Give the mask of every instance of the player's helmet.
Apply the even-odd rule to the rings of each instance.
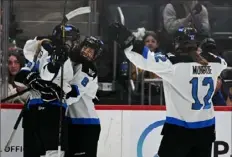
[[[179,28],[175,35],[174,39],[174,43],[175,49],[176,51],[190,48],[196,48],[197,43],[196,38],[197,32],[195,28],[189,27],[182,27],[184,28]]]
[[[199,46],[202,50],[203,53],[208,53],[209,52],[213,53],[216,49],[216,43],[214,39],[210,38],[207,38],[205,39],[201,42]]]
[[[80,33],[79,29],[78,29],[74,26],[70,24],[66,24],[64,27],[65,35],[65,40],[72,40],[70,41],[79,40],[80,38]],[[62,40],[62,37],[63,29],[61,24],[58,25],[54,27],[56,28],[54,28],[52,33],[52,37],[59,40]]]
[[[79,47],[80,55],[80,56],[84,58],[85,60],[90,61],[95,61],[100,54],[102,53],[103,49],[103,47],[104,43],[100,40],[92,36],[85,38],[83,42],[82,41]]]
[[[79,29],[78,29],[74,26],[70,24],[66,24],[64,27],[65,39],[64,38],[65,44],[66,49],[67,47],[68,52],[69,52],[77,48],[79,44],[80,40],[80,33]],[[53,30],[52,34],[53,42],[54,40],[57,44],[61,44],[63,40],[63,27],[60,23],[60,25],[57,25]]]

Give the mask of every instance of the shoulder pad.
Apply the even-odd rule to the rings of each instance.
[[[222,58],[212,53],[208,53],[206,54],[202,54],[203,58],[204,56],[206,60],[207,59],[208,62],[221,63]]]
[[[82,72],[86,73],[88,76],[95,78],[97,75],[97,70],[96,66],[92,63],[82,63]]]

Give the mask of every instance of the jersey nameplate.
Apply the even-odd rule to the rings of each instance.
[[[191,74],[189,75],[194,76],[199,76],[197,77],[202,76],[203,77],[208,76],[212,76],[212,71],[211,66],[203,66],[195,65],[191,65],[191,71],[190,69]]]

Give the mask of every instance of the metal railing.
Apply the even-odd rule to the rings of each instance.
[[[130,80],[130,85],[129,89],[133,89],[132,87],[136,84],[135,87],[136,88],[132,91],[137,90],[137,83],[139,82],[141,86],[141,93],[140,99],[141,105],[144,105],[145,99],[145,84],[148,84],[148,105],[151,105],[152,103],[152,86],[157,86],[157,84],[159,84],[160,90],[159,94],[160,98],[160,104],[163,105],[164,103],[164,97],[163,80],[160,78],[154,78],[152,79],[144,78],[144,71],[143,71],[139,74],[140,73],[136,73],[136,77],[137,81],[136,83],[132,80]],[[227,80],[222,80],[226,83],[232,83],[232,80],[226,79]],[[131,102],[129,101],[131,98],[131,93],[128,93],[129,96],[128,97],[129,104],[131,104]],[[232,68],[232,67],[229,67],[225,70],[231,70]],[[131,64],[130,65],[131,67]],[[142,76],[139,76],[140,75]]]
[[[152,92],[151,89],[153,85],[157,85],[157,82],[160,86],[160,104],[163,104],[163,80],[159,78],[150,79],[144,78],[144,70],[141,74],[141,81],[140,79],[141,83],[141,105],[144,105],[145,96],[144,92],[145,94],[145,84],[148,84],[148,105],[151,105]]]
[[[149,84],[149,88],[148,91],[149,89],[148,96],[148,103],[149,105],[153,104],[150,102],[152,102],[151,100],[152,96],[152,92],[151,88],[153,85],[157,85],[158,82],[160,84],[159,88],[160,86],[160,104],[163,105],[164,103],[163,96],[164,98],[163,87],[163,80],[161,79],[156,78],[158,79],[143,79],[145,80],[141,82],[143,83],[147,83]],[[144,102],[144,97],[143,100]],[[144,91],[143,92],[144,94]]]
[[[142,73],[136,72],[136,81],[133,81],[131,78],[132,65],[130,62],[129,67],[129,77],[130,75],[128,82],[128,104],[131,105],[131,98],[132,94],[138,92],[138,88],[140,84],[140,104],[143,105],[145,104],[145,84],[148,84],[148,105],[151,105],[152,103],[152,86],[159,84],[160,90],[160,104],[164,104],[163,96],[164,98],[163,89],[163,80],[159,78],[150,79],[146,78],[144,78],[144,71],[140,72]],[[137,67],[136,70],[138,71]]]

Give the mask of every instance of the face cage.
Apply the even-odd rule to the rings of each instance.
[[[89,46],[83,46],[81,50],[80,55],[88,61],[95,61],[96,59],[99,55],[99,49],[97,52],[96,48]]]

